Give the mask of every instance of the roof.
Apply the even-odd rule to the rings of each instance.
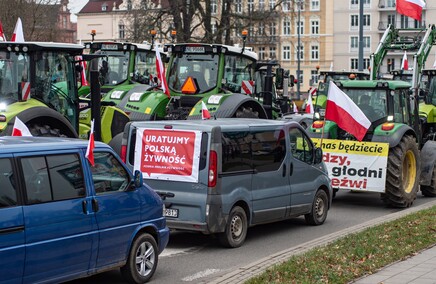
[[[52,42],[25,42],[21,43],[17,42],[0,42],[0,47],[5,48],[4,46],[16,46],[23,47],[27,46],[28,48],[32,46],[32,50],[44,50],[57,49],[72,50],[76,51],[80,54],[83,50],[83,46],[79,44],[66,43]]]
[[[103,0],[105,1],[99,0],[90,0],[80,11],[79,13],[103,13],[112,12],[113,10],[117,10],[123,2],[123,0]],[[101,8],[105,5],[107,6],[106,11]]]
[[[167,48],[181,46],[181,47],[188,46],[205,46],[211,48],[215,48],[217,49],[222,48],[226,49],[229,53],[238,54],[242,54],[255,60],[259,59],[258,58],[258,54],[250,50],[246,46],[243,51],[242,47],[219,44],[198,43],[178,43],[174,44],[172,43],[168,43],[164,45]]]
[[[275,120],[248,118],[217,118],[219,119],[201,120],[184,120],[162,121],[141,121],[133,122],[132,125],[137,128],[161,128],[166,125],[168,126],[172,126],[177,129],[184,129],[201,130],[205,131],[213,128],[219,126],[223,129],[229,128],[233,129],[235,128],[239,128],[243,129],[249,127],[275,126],[280,127],[286,124],[294,124],[299,126],[298,122],[279,120]]]
[[[339,81],[335,81],[340,83],[343,87],[350,88],[376,88],[377,84],[387,84],[387,86],[391,89],[406,88],[410,88],[411,84],[407,82],[398,80],[343,80]]]
[[[64,149],[81,148],[87,148],[88,142],[87,140],[78,139],[70,138],[48,137],[34,137],[2,136],[0,139],[0,154],[7,152],[15,152],[18,150],[22,152],[31,152],[36,150],[47,151],[56,151]],[[95,143],[96,147],[110,147],[105,144],[97,141]]]

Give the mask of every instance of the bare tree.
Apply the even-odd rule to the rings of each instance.
[[[0,0],[0,16],[7,39],[10,39],[12,35],[18,18],[21,18],[22,21],[24,37],[26,41],[55,41],[59,31],[57,20],[58,22],[59,0]]]

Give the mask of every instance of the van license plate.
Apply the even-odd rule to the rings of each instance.
[[[178,209],[165,209],[165,217],[172,217],[177,218],[178,216]]]

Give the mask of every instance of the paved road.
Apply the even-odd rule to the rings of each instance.
[[[160,257],[158,268],[151,283],[207,283],[240,267],[284,250],[358,224],[392,213],[400,211],[399,209],[385,207],[379,199],[378,194],[340,192],[334,200],[332,208],[324,225],[316,227],[307,226],[303,218],[297,218],[282,222],[254,227],[249,229],[246,243],[239,249],[225,249],[220,246],[217,240],[212,237],[195,233],[179,232],[172,232],[170,242],[167,248]],[[70,284],[87,283],[124,283],[117,269],[78,281],[69,282]],[[415,206],[434,200],[430,198],[423,198],[420,193],[414,205]]]

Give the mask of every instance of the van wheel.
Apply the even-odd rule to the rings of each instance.
[[[157,267],[158,261],[158,250],[157,245],[155,239],[151,235],[146,233],[142,233],[135,239],[131,247],[127,261],[126,265],[120,268],[121,273],[125,280],[131,283],[143,283],[149,281],[153,275]]]
[[[220,241],[222,245],[226,247],[233,248],[240,247],[244,242],[247,234],[247,230],[248,226],[247,217],[245,212],[240,206],[235,206],[230,212],[228,221],[226,225],[225,232],[218,235]]]
[[[305,219],[308,224],[311,225],[319,225],[323,224],[326,219],[328,211],[328,199],[327,195],[325,191],[320,189],[321,190],[318,190],[313,201],[312,208],[310,213],[305,215]]]

